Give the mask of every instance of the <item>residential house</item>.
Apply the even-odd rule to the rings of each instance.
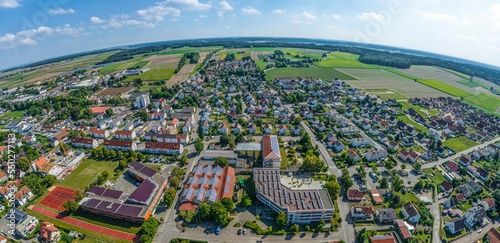
[[[249,124],[247,128],[249,130],[247,130],[249,134],[255,134],[257,131],[257,126],[254,124]]]
[[[182,129],[182,130],[183,133],[187,133],[191,132],[192,126],[192,125],[191,121],[186,121]]]
[[[116,139],[129,140],[134,140],[136,138],[136,134],[135,131],[118,130],[116,131],[115,132],[114,136]]]
[[[221,124],[219,128],[219,134],[228,134],[228,125],[226,124]]]
[[[352,147],[356,148],[361,147],[365,147],[371,145],[371,139],[365,138],[354,138],[356,139],[351,139],[350,143]]]
[[[418,211],[416,207],[413,203],[408,202],[404,204],[401,211],[404,216],[405,219],[414,224],[418,223],[419,220],[421,216]]]
[[[364,197],[364,192],[360,190],[350,189],[347,192],[347,197],[349,201],[362,201]]]
[[[464,217],[468,228],[473,228],[477,225],[479,226],[483,226],[483,225],[487,219],[486,218],[486,213],[483,207],[479,206],[475,206],[467,210]]]
[[[384,160],[387,156],[388,155],[386,150],[382,149],[380,150],[371,150],[366,152],[365,155],[365,159],[370,162],[380,160]]]
[[[90,131],[90,136],[94,138],[104,138],[102,139],[109,137],[109,132],[107,130],[103,130],[95,128],[90,128],[89,133]]]
[[[137,145],[135,142],[131,141],[113,140],[104,140],[103,145],[107,148],[111,150],[115,150],[126,151],[135,150],[137,149]]]
[[[361,206],[355,206],[351,208],[351,217],[356,221],[373,221],[373,215],[374,211],[373,207]]]
[[[409,163],[415,163],[418,159],[420,155],[417,152],[413,151],[402,150],[399,154],[398,157],[400,159],[404,162]]]
[[[397,215],[395,209],[389,208],[380,208],[375,211],[375,213],[376,217],[379,223],[384,224],[393,224],[396,219],[397,219]]]
[[[489,173],[485,170],[482,168],[478,167],[475,174],[476,177],[484,181],[489,177]]]
[[[465,227],[465,219],[463,218],[457,218],[459,219],[452,220],[447,222],[444,226],[445,230],[452,235],[454,235],[462,231]]]
[[[479,202],[479,206],[480,204],[484,209],[486,211],[496,211],[496,206],[495,199],[493,198],[485,198]]]
[[[442,182],[440,186],[441,192],[445,192],[449,194],[450,193],[453,191],[453,186],[447,181],[443,181],[445,182]]]
[[[61,234],[59,229],[55,227],[52,223],[48,222],[40,222],[40,227],[38,239],[40,243],[55,243],[59,242],[61,238]]]
[[[24,237],[32,233],[35,229],[39,221],[35,217],[30,215],[27,215],[21,219],[17,224],[15,228],[15,234],[21,237]]]
[[[181,154],[184,150],[183,145],[180,143],[175,143],[155,142],[146,142],[145,147],[145,152],[155,154],[166,154],[170,155],[175,154]]]
[[[360,160],[360,156],[357,154],[353,148],[350,148],[348,153],[348,157],[351,159],[352,159],[353,162],[358,162]]]
[[[456,188],[457,195],[456,195],[458,200],[459,199],[458,197],[458,193],[460,193],[463,197],[467,198],[471,196],[472,196],[473,193],[471,189],[466,185],[461,185]]]
[[[456,207],[458,203],[458,201],[456,197],[451,197],[447,199],[443,202],[443,205],[444,209],[452,209]]]
[[[476,181],[472,180],[468,182],[467,185],[472,191],[472,192],[476,194],[481,192],[482,190],[482,188]]]
[[[294,127],[292,132],[294,136],[299,136],[301,134],[301,130],[300,126],[296,126]]]
[[[500,243],[500,233],[494,228],[496,227],[492,227],[487,233],[485,237],[488,242],[493,243]]]
[[[240,124],[236,123],[235,123],[233,127],[233,132],[234,134],[238,134],[242,132],[242,126]]]
[[[339,152],[343,151],[345,147],[343,143],[337,140],[333,143],[332,149],[333,148],[334,151],[338,153]],[[358,159],[359,161],[359,158]]]
[[[392,235],[388,234],[386,235],[377,235],[371,236],[369,237],[370,243],[392,243],[396,242],[395,238]]]
[[[272,126],[269,124],[265,124],[263,127],[263,133],[266,134],[272,134]]]

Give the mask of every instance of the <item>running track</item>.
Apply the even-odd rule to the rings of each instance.
[[[82,221],[78,220],[62,215],[56,213],[42,208],[37,206],[32,205],[30,209],[37,212],[47,216],[64,222],[72,225],[93,231],[103,234],[130,241],[140,242],[139,238],[135,235],[115,230],[99,226]]]

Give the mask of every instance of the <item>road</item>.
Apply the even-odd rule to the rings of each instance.
[[[471,148],[458,153],[452,156],[447,157],[445,158],[441,158],[436,161],[424,164],[422,167],[423,169],[427,168],[431,168],[435,166],[438,166],[447,161],[453,161],[463,155],[468,154],[472,152],[477,149],[483,148],[487,146],[500,140],[500,137],[497,138],[492,140],[481,144]]]
[[[350,211],[349,206],[347,200],[343,201],[343,196],[339,196],[338,200],[339,212],[342,219],[342,225],[340,230],[335,234],[340,236],[345,242],[354,242],[355,238],[354,233],[354,227],[349,215]],[[317,145],[324,160],[327,164],[329,168],[330,173],[339,177],[341,176],[341,170],[339,170],[333,161],[324,144],[320,141],[316,139],[316,136],[306,123],[302,120],[301,124],[304,130],[308,133],[311,138],[313,145]],[[284,106],[289,110],[291,114],[294,114],[294,110],[292,109],[291,105]],[[345,192],[341,192],[341,195],[345,195]]]
[[[483,238],[487,233],[490,229],[494,227],[497,228],[499,225],[498,221],[494,221],[494,222],[489,224],[483,228],[481,229],[481,233],[477,233],[477,231],[472,231],[468,234],[454,241],[451,242],[455,243],[466,243],[475,242]]]

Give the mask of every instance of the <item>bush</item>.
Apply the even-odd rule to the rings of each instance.
[[[259,235],[263,235],[266,234],[266,230],[262,229],[255,221],[249,221],[251,220],[244,222],[244,227],[247,228],[252,229],[255,233]]]
[[[238,222],[234,224],[233,227],[241,227],[241,224]]]

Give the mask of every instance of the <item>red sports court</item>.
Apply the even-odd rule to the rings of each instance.
[[[65,211],[65,208],[63,207],[63,203],[69,200],[75,200],[75,196],[78,192],[74,190],[67,188],[57,186],[51,191],[50,191],[48,195],[41,200],[40,204],[50,208],[55,209],[59,211]]]

